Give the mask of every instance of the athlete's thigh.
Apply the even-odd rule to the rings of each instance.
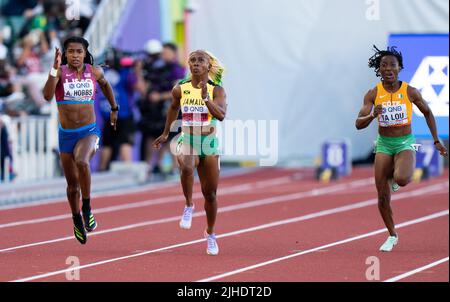
[[[99,139],[98,136],[94,135],[90,135],[78,141],[74,149],[74,155],[75,161],[81,160],[88,161],[90,160],[98,148]]]
[[[177,158],[178,163],[181,169],[189,168],[190,169],[195,169],[199,164],[199,157],[192,146],[190,144],[183,141],[184,142],[177,142],[177,146],[171,146],[171,152],[175,152],[175,154]]]
[[[206,156],[200,160],[200,162],[197,168],[198,174],[200,179],[202,190],[203,192],[212,191],[216,191],[218,186],[220,170],[219,167],[219,160],[220,160],[218,155],[209,155],[211,156]]]
[[[181,170],[185,170],[188,169],[193,171],[199,164],[199,160],[198,156],[192,155],[185,155],[179,154],[178,156],[177,154],[177,159],[179,166]]]
[[[61,162],[66,180],[69,186],[70,185],[74,185],[78,184],[78,170],[75,163],[73,156],[73,154],[69,153],[61,153],[60,156]]]
[[[400,176],[407,178],[411,178],[413,174],[415,166],[415,158],[416,160],[415,152],[410,150],[404,150],[395,155],[394,160],[394,173]]]
[[[394,157],[391,155],[383,153],[377,153],[375,156],[375,179],[377,190],[380,191],[386,188],[388,181],[392,176],[393,171],[394,167]]]

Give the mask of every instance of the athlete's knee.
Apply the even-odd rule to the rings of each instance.
[[[90,165],[89,160],[82,158],[78,158],[76,159],[75,160],[76,164],[79,169],[82,169],[89,168]]]
[[[378,206],[383,208],[388,207],[390,202],[390,198],[389,193],[381,192],[379,193],[378,194]]]
[[[67,187],[67,193],[71,195],[73,194],[77,194],[79,192],[80,188],[78,184],[69,184]]]
[[[214,190],[206,190],[208,191],[203,191],[203,195],[205,199],[206,202],[210,202],[211,203],[216,202],[216,191]]]
[[[194,174],[194,168],[192,166],[188,165],[183,165],[180,167],[180,171],[183,176],[190,176]]]
[[[411,177],[407,175],[404,175],[394,174],[394,180],[399,186],[403,187],[410,183],[411,181]]]

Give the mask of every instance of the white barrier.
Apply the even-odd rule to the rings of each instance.
[[[8,157],[6,158],[5,158],[3,170],[4,172],[4,179],[8,181],[9,182],[11,176],[10,175],[10,169],[9,171],[10,163],[10,158]]]
[[[55,199],[66,200],[66,189],[67,185],[64,177],[55,177],[50,179],[25,182],[17,182],[0,185],[0,207],[8,205],[24,203],[41,200]],[[92,184],[91,193],[97,193],[113,190],[118,190],[135,187],[143,184],[143,182],[139,180],[139,175],[134,171],[121,171],[120,173],[110,172],[92,173]]]
[[[2,183],[4,178],[5,179],[9,181],[10,177],[10,158],[5,156],[1,153],[6,151],[8,150],[3,150],[0,146],[0,158],[4,158],[3,166],[0,169],[3,175],[3,179],[0,179],[0,183]],[[4,132],[3,131],[3,127],[7,128],[6,129],[6,133],[9,134],[10,130],[11,118],[8,116],[0,114],[0,142],[4,141],[2,136]],[[9,147],[10,142],[9,135],[8,136],[7,134],[6,143]]]
[[[129,0],[102,0],[98,7],[94,16],[84,36],[85,39],[89,41],[90,45],[90,51],[95,58],[100,56],[107,47],[111,37],[119,22],[122,14]]]
[[[16,175],[15,182],[21,182],[26,181],[47,179],[55,177],[56,173],[56,159],[54,150],[57,148],[57,123],[56,119],[50,117],[28,116],[29,117],[12,118],[8,130],[10,136],[13,170]],[[5,177],[5,182],[9,182],[9,177]]]

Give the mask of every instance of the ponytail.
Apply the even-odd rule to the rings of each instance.
[[[208,74],[209,78],[212,80],[215,85],[217,85],[221,86],[222,84],[222,80],[225,69],[221,62],[211,53],[207,51],[204,52],[209,56],[210,60],[211,67]]]

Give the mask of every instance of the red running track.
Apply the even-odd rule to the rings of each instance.
[[[413,183],[394,194],[392,203],[399,236],[399,243],[391,253],[382,253],[377,250],[388,236],[378,212],[371,168],[354,169],[352,176],[327,184],[322,184],[312,179],[312,170],[278,169],[270,168],[222,178],[218,194],[219,211],[216,229],[221,253],[216,257],[205,255],[206,243],[202,236],[206,221],[198,182],[194,189],[196,209],[192,230],[179,230],[178,221],[183,208],[183,198],[179,184],[141,191],[95,198],[92,202],[99,226],[95,232],[89,234],[87,245],[81,246],[73,237],[68,205],[64,201],[48,204],[27,206],[0,211],[0,281],[67,281],[72,274],[72,256],[79,260],[79,281],[327,281],[369,281],[366,274],[372,263],[367,261],[375,259],[379,265],[379,273],[375,281],[448,281],[449,230],[448,207],[448,170],[443,176],[419,183]]]

